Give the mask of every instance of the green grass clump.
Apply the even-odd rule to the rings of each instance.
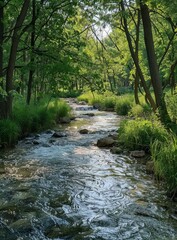
[[[55,125],[59,118],[67,116],[69,116],[70,110],[70,108],[65,101],[55,100],[49,102],[49,100],[42,101],[37,104],[33,103],[32,102],[30,106],[26,105],[24,101],[22,100],[16,102],[13,108],[12,118],[15,123],[19,126],[20,126],[21,132],[20,136],[21,135],[22,137],[27,135],[32,132],[38,132],[45,129],[49,128]]]
[[[116,97],[113,93],[109,92],[108,91],[102,94],[100,94],[96,92],[93,93],[89,91],[89,92],[84,93],[76,99],[78,99],[80,101],[84,101],[91,105],[95,106],[102,110],[113,109],[115,108],[116,98]]]
[[[149,115],[151,115],[149,114],[153,112],[152,111],[150,107],[151,106],[149,106],[146,104],[141,105],[137,104],[134,104],[131,108],[130,112],[129,110],[129,115],[135,117],[145,117]]]
[[[3,146],[11,146],[15,145],[16,141],[17,142],[20,132],[20,128],[13,120],[7,119],[5,120],[0,120],[0,144]]]
[[[114,97],[105,97],[103,100],[103,107],[105,110],[108,109],[114,109],[115,107],[116,102],[116,98]]]
[[[156,175],[163,178],[166,182],[168,191],[170,194],[175,196],[177,193],[177,138],[173,136],[169,136],[168,140],[164,142],[161,142],[157,140],[152,144],[151,145],[151,150],[152,158],[154,162],[155,170]]]
[[[130,150],[149,150],[150,146],[150,144],[154,142],[157,138],[161,143],[165,141],[168,135],[168,134],[164,127],[157,121],[152,122],[154,121],[139,119],[135,119],[137,120],[125,120],[121,122],[119,130],[118,129],[120,143],[121,142],[124,146],[124,147]]]
[[[165,97],[165,101],[167,106],[167,108],[169,115],[173,122],[177,123],[177,106],[176,108],[177,104],[177,88],[174,93],[175,94],[172,94],[169,92],[168,91]]]
[[[56,101],[51,102],[48,107],[48,111],[51,112],[53,112],[55,116],[55,119],[58,120],[59,118],[66,117],[70,115],[71,108],[70,107],[65,101],[55,100]]]
[[[128,114],[132,107],[134,101],[133,96],[134,95],[122,95],[124,96],[120,96],[116,99],[115,110],[118,115],[124,115],[122,116],[128,115]]]

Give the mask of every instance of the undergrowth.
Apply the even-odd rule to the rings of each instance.
[[[20,137],[24,137],[33,132],[38,132],[51,127],[57,123],[59,119],[70,115],[70,108],[66,102],[60,100],[52,99],[54,100],[45,99],[47,100],[42,100],[36,104],[35,102],[30,105],[26,105],[24,99],[19,99],[14,102],[13,110],[12,115],[10,119],[0,121],[0,145],[5,146],[13,146]]]

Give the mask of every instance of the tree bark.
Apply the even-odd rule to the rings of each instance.
[[[130,51],[130,53],[134,62],[135,66],[137,71],[142,84],[142,86],[145,92],[146,96],[146,97],[148,100],[151,106],[154,111],[156,110],[156,105],[146,84],[146,82],[143,75],[141,68],[140,68],[138,60],[134,50],[133,47],[130,35],[128,28],[127,20],[125,15],[123,15],[123,19],[124,27],[125,32],[129,47]],[[121,8],[124,13],[125,11],[125,9],[123,1],[121,1]]]
[[[150,74],[151,76],[151,80],[155,96],[157,108],[158,107],[162,106],[161,105],[163,91],[162,90],[162,84],[160,78],[159,70],[158,68],[157,61],[155,53],[154,43],[153,39],[151,22],[149,12],[148,6],[140,1],[141,14],[143,23],[144,34],[144,38],[147,54],[148,61]]]
[[[4,90],[3,73],[3,45],[4,29],[4,0],[0,0],[0,87],[3,91]],[[2,119],[6,118],[6,111],[5,96],[2,95],[4,94],[0,94],[0,119]]]
[[[34,67],[34,56],[35,40],[35,30],[36,14],[36,6],[35,8],[36,1],[34,0],[32,2],[32,24],[31,41],[31,61],[30,59],[31,68],[29,72],[28,86],[27,91],[27,97],[26,102],[29,106],[31,99],[32,91],[32,87],[34,75],[35,72]]]
[[[135,56],[136,56],[138,63],[139,61],[139,42],[140,26],[140,10],[138,10],[138,18],[136,26],[136,34],[135,49]],[[139,77],[137,69],[136,70],[135,75],[134,88],[134,92],[135,102],[136,104],[140,104],[138,93],[139,87]]]
[[[6,79],[6,91],[8,95],[7,97],[6,104],[6,117],[8,117],[11,115],[12,109],[12,99],[13,99],[11,91],[13,90],[13,76],[15,65],[17,51],[21,35],[20,32],[20,30],[24,21],[29,7],[30,1],[31,0],[24,0],[24,2],[19,15],[16,22],[12,37],[12,41],[11,46],[9,59],[7,68]]]
[[[165,123],[171,123],[170,117],[169,117],[164,99],[163,94],[162,84],[161,82],[160,75],[158,67],[154,44],[152,30],[151,21],[149,13],[149,9],[147,5],[140,0],[140,6],[144,32],[144,39],[146,48],[150,74],[151,78],[151,80],[155,96],[156,104],[157,108],[159,108],[159,112],[161,121]]]

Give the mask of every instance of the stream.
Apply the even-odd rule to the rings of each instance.
[[[110,133],[114,133],[118,128],[121,118],[114,113],[95,110],[86,105],[80,105],[70,102],[76,114],[76,119],[69,124],[57,127],[67,135],[60,138],[52,138],[54,130],[46,131],[38,135],[29,137],[19,142],[15,149],[10,150],[6,152],[2,152],[0,156],[0,163],[5,165],[5,172],[0,175],[0,240],[46,240],[51,239],[66,240],[121,240],[125,239],[138,240],[170,240],[177,239],[177,206],[167,198],[164,190],[154,181],[153,176],[146,173],[145,166],[138,161],[121,154],[117,155],[110,153],[110,149],[98,148],[95,144],[99,138],[106,136]],[[85,128],[89,130],[89,134],[80,134],[79,130]],[[89,113],[94,113],[94,116],[85,115]]]

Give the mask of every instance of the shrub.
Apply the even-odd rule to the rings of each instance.
[[[173,121],[177,123],[177,106],[176,108],[177,104],[177,89],[176,89],[173,95],[172,95],[169,91],[166,95],[165,99],[167,107],[168,112],[172,120]]]
[[[155,169],[155,173],[166,180],[167,188],[169,193],[173,193],[175,196],[177,189],[177,141],[176,137],[171,136],[171,138],[169,135],[168,140],[169,141],[161,142],[157,140],[152,144],[151,143],[151,148],[152,158],[154,162]]]
[[[20,127],[21,129],[21,134],[24,135],[27,133],[29,133],[31,131],[31,127],[34,116],[34,112],[32,111],[31,107],[25,105],[24,102],[17,102],[14,107],[13,109],[12,118]]]
[[[43,101],[43,100],[38,103],[38,105],[34,104],[32,104],[29,106],[26,105],[25,102],[21,101],[22,102],[16,102],[14,107],[13,110],[12,119],[19,125],[21,129],[21,133],[22,137],[27,135],[28,133],[33,132],[37,132],[50,127],[54,125],[58,119],[58,118],[68,116],[70,111],[70,108],[65,101],[55,100],[50,102],[47,100]]]
[[[104,109],[114,109],[115,107],[116,102],[116,98],[114,97],[107,97],[103,98],[103,103],[102,104]]]
[[[9,119],[5,119],[7,120],[0,120],[0,143],[4,146],[12,146],[17,142],[19,135],[20,131],[20,127],[13,121]]]
[[[150,148],[150,144],[154,142],[157,139],[163,143],[166,139],[168,135],[167,131],[165,129],[158,121],[154,121],[154,122],[147,120],[137,119],[135,120],[125,120],[121,122],[119,130],[118,129],[119,135],[119,139],[124,146],[125,147],[130,150],[141,149],[147,150]]]
[[[151,111],[152,111],[150,107],[146,104],[141,105],[137,104],[132,106],[130,111],[129,114],[130,116],[139,117],[145,117],[146,115],[150,115]]]
[[[55,116],[55,118],[56,120],[62,117],[63,117],[69,116],[71,110],[70,106],[64,101],[56,100],[55,101],[51,103],[48,107],[48,111],[52,112],[51,113],[53,112]]]
[[[122,96],[121,96],[117,98],[115,106],[115,110],[118,115],[128,115],[128,114],[131,109],[133,102],[133,98],[130,94],[130,96],[126,95]]]

